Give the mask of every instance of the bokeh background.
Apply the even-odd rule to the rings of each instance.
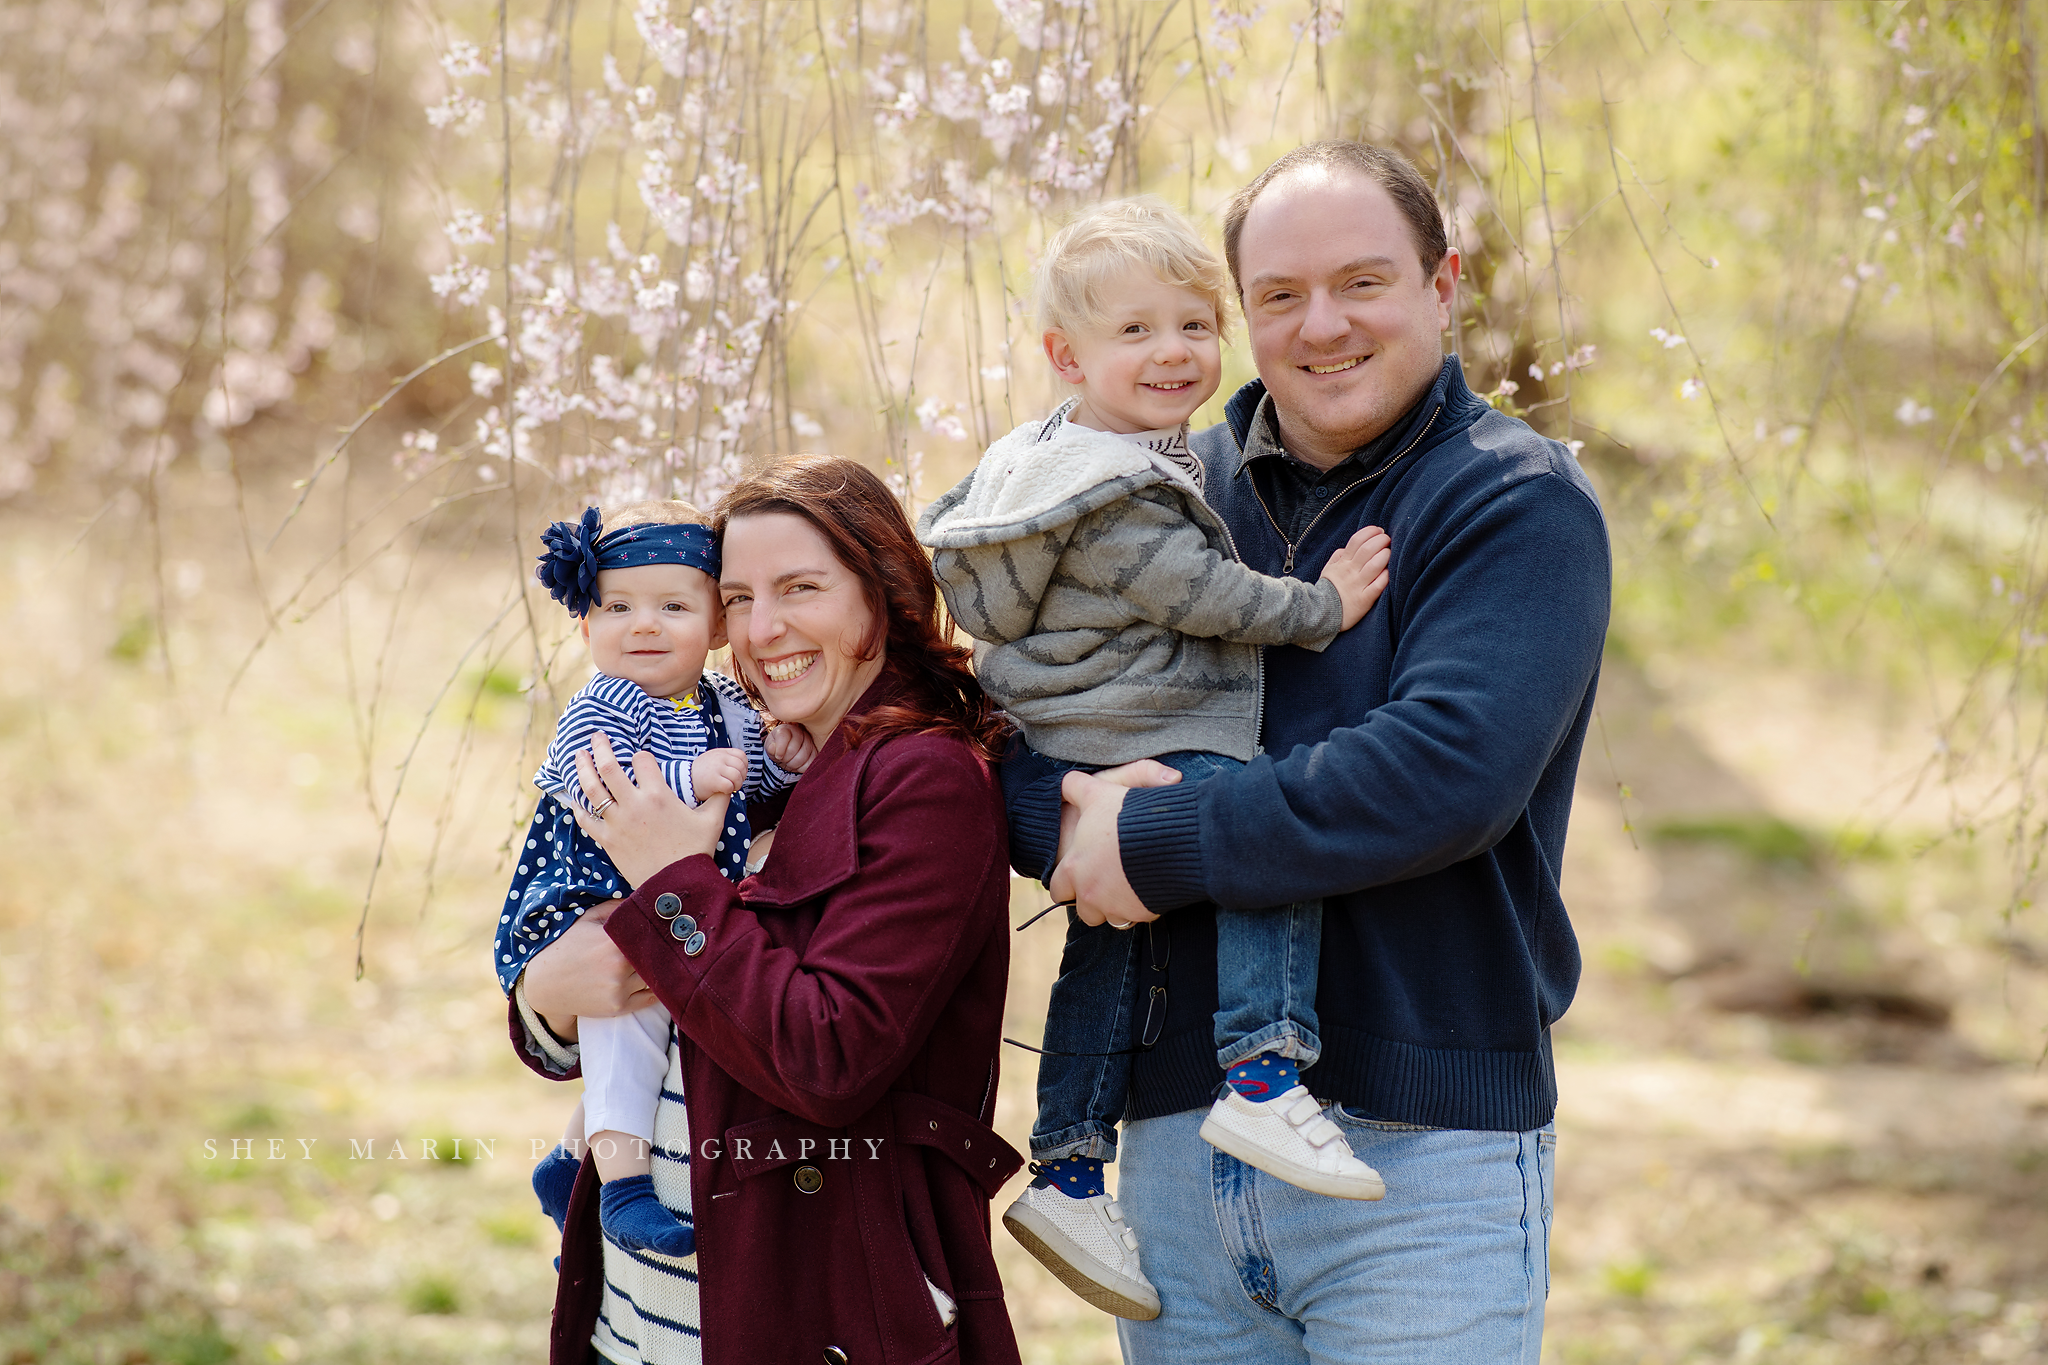
[[[1187,208],[1212,236],[1223,199],[1276,152],[1315,135],[1395,143],[1436,181],[1467,265],[1454,339],[1475,389],[1573,447],[1606,502],[1615,549],[1617,603],[1564,881],[1588,961],[1580,1000],[1556,1031],[1563,1095],[1548,1361],[2048,1361],[2048,924],[2040,900],[2048,686],[2045,5],[2024,0],[1813,4],[1254,0],[526,0],[11,0],[0,17],[0,999],[7,1157],[0,1164],[0,1361],[536,1361],[544,1351],[553,1235],[525,1187],[529,1161],[574,1101],[515,1064],[485,953],[537,756],[588,662],[528,573],[540,526],[595,499],[672,492],[708,503],[751,460],[810,449],[871,461],[916,508],[964,473],[985,442],[1054,401],[1026,305],[1034,253],[1064,213],[1107,196],[1151,191]],[[997,1235],[1028,1361],[1111,1361],[1109,1327]],[[1011,1031],[1035,1037],[1058,945],[1049,927],[1016,936]],[[1022,1145],[1031,1067],[1007,1069],[998,1126]],[[1227,378],[1250,376],[1240,331]]]

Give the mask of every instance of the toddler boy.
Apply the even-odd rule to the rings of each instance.
[[[1218,388],[1227,272],[1186,221],[1158,200],[1130,199],[1096,207],[1052,238],[1039,271],[1039,303],[1046,357],[1077,394],[1048,418],[1027,423],[995,443],[966,480],[935,502],[918,522],[953,617],[975,640],[979,681],[1019,725],[1034,761],[1052,771],[1158,758],[1191,780],[1243,764],[1257,755],[1265,644],[1320,649],[1366,614],[1384,589],[1390,542],[1378,528],[1364,528],[1310,581],[1259,575],[1240,564],[1226,527],[1202,498],[1204,468],[1187,446],[1187,420]],[[1138,1265],[1137,1242],[1102,1180],[1127,1097],[1129,1052],[1154,1040],[1133,1022],[1138,937],[1084,927],[1074,917],[1050,1001],[1031,1144],[1037,1178],[1003,1217],[1014,1236],[1082,1298],[1119,1316],[1148,1320],[1159,1314],[1158,1296]],[[1385,1192],[1377,1173],[1356,1158],[1297,1078],[1320,1052],[1313,1004],[1321,921],[1320,903],[1217,915],[1219,973],[1215,1039],[1222,1092],[1201,1132],[1212,1145],[1299,1187],[1346,1198],[1377,1199]]]

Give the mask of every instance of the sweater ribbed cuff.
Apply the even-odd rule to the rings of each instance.
[[[1161,787],[1129,790],[1119,813],[1118,836],[1123,871],[1135,893],[1150,911],[1160,913],[1207,899],[1199,839],[1198,783],[1189,782]]]
[[[1019,872],[1048,885],[1057,860],[1060,829],[1061,802],[1055,782],[1049,801],[1029,799],[1037,794],[1035,785],[1027,797],[1016,801],[1008,810],[1008,817],[1013,867]]]

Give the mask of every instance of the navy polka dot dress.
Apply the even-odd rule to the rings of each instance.
[[[576,823],[567,803],[585,805],[575,771],[574,754],[590,747],[592,735],[603,732],[629,773],[632,754],[644,749],[654,754],[670,788],[695,805],[689,775],[691,759],[710,748],[731,747],[747,755],[749,777],[727,807],[726,827],[713,855],[722,873],[736,882],[742,878],[752,836],[747,803],[783,792],[798,779],[769,760],[763,745],[765,726],[736,683],[722,674],[706,673],[693,693],[674,699],[653,698],[633,682],[598,673],[567,705],[535,782],[545,793],[523,838],[495,937],[494,966],[508,994],[529,959],[561,935],[587,907],[629,894],[631,889],[599,846]]]

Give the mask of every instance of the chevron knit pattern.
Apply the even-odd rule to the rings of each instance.
[[[1019,722],[1031,747],[1058,760],[1108,765],[1185,749],[1249,760],[1257,753],[1259,646],[1280,643],[1323,649],[1341,628],[1342,606],[1334,585],[1257,574],[1240,563],[1227,530],[1172,455],[1128,438],[1060,422],[1029,422],[994,444],[968,478],[929,507],[917,525],[955,621],[977,640],[976,673],[983,687]]]

